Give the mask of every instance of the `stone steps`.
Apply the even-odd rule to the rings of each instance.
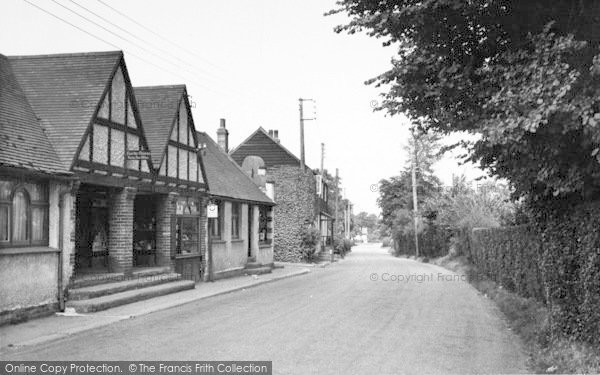
[[[264,267],[264,265],[260,263],[256,262],[250,262],[250,261],[246,264],[245,268],[248,269],[252,269]]]
[[[89,299],[77,300],[69,300],[66,304],[67,307],[74,308],[77,313],[89,313],[108,309],[114,307],[139,301],[194,288],[196,284],[192,280],[177,280],[151,286],[144,287],[140,289],[133,289]],[[71,289],[70,293],[74,292]]]
[[[70,288],[80,288],[92,286],[129,280],[137,278],[137,279],[146,278],[162,274],[169,273],[170,271],[169,267],[145,267],[141,268],[134,268],[130,275],[127,276],[123,273],[93,273],[77,276],[71,283]]]
[[[80,300],[97,298],[102,296],[124,292],[130,290],[139,289],[170,282],[181,280],[181,275],[176,273],[161,273],[163,274],[147,275],[135,275],[122,281],[118,281],[75,288],[69,290],[69,300]]]
[[[261,266],[263,267],[253,268],[246,268],[244,271],[245,274],[250,275],[258,275],[270,273],[272,272],[272,268],[271,267]]]

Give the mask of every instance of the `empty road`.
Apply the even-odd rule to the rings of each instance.
[[[345,260],[325,268],[314,268],[310,274],[288,279],[158,312],[52,342],[14,350],[5,354],[3,359],[84,360],[272,360],[275,374],[371,374],[434,373],[524,373],[526,357],[517,338],[508,328],[497,308],[468,284],[453,277],[450,272],[436,266],[390,256],[386,251],[375,245],[356,246]]]

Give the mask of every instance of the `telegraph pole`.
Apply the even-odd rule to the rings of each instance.
[[[314,99],[307,99],[299,98],[299,103],[300,125],[300,145],[301,151],[300,149],[301,154],[300,167],[303,172],[305,168],[305,157],[304,134],[304,121],[312,120],[316,120],[316,114],[311,118],[305,118],[304,116],[303,103],[306,101],[310,101],[314,102]]]
[[[412,132],[413,141],[412,176],[412,184],[413,206],[414,224],[416,256],[417,258],[419,255],[418,227],[418,211],[417,188],[416,170],[418,161],[417,158],[417,138],[414,129],[410,132]]]
[[[339,187],[338,183],[339,179],[339,172],[338,168],[336,168],[335,179],[335,196],[334,213],[334,217],[332,225],[332,234],[334,238],[333,243],[335,247],[335,240],[336,228],[338,216],[338,211],[339,191]],[[334,258],[334,254],[332,250],[331,256],[331,260],[333,263]]]
[[[305,157],[304,136],[304,125],[303,104],[303,100],[301,97],[299,100],[300,123],[300,146],[301,158],[300,163],[301,161],[300,167],[302,172],[304,172],[305,166]]]
[[[325,144],[323,143],[321,143],[321,175],[325,174],[324,173],[324,162],[325,148]]]

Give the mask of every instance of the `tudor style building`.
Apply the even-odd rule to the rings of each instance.
[[[328,187],[319,174],[306,167],[302,171],[300,160],[280,143],[277,130],[266,132],[261,126],[236,148],[230,154],[234,161],[260,186],[272,197],[277,205],[277,213],[275,217],[277,224],[274,231],[274,238],[275,242],[274,255],[275,260],[297,262],[302,260],[301,243],[303,228],[311,227],[318,228],[321,234],[321,240],[315,251],[326,251],[332,246],[333,218],[331,207],[328,197]]]
[[[172,233],[171,257],[173,258],[176,272],[192,277],[196,281],[200,280],[203,256],[206,250],[206,207],[208,196],[202,187],[206,187],[206,179],[202,161],[198,152],[199,141],[195,130],[186,88],[184,85],[136,87],[135,92],[150,148],[153,164],[158,171],[157,183],[170,189],[178,188],[178,195],[172,194],[175,204],[175,212],[163,222],[161,231]],[[149,205],[139,204],[137,211],[151,217],[157,212]],[[143,242],[147,232],[141,227],[133,232]],[[159,247],[168,248],[169,244],[165,242]]]
[[[49,311],[61,308],[64,303],[80,311],[93,311],[128,302],[126,290],[137,289],[136,300],[195,287],[193,281],[200,278],[203,203],[207,196],[202,161],[184,88],[179,94],[165,123],[166,131],[149,141],[121,51],[109,52],[9,57],[1,59],[2,89],[0,118],[2,150],[0,155],[0,261],[2,284],[1,322],[15,320],[34,311]],[[164,135],[162,150],[154,147]],[[155,131],[150,116],[148,120],[154,137]],[[191,280],[182,281],[180,273]]]
[[[208,180],[210,185],[210,197],[218,217],[209,219],[208,226],[212,248],[212,272],[215,279],[244,273],[249,274],[270,272],[273,265],[273,251],[274,203],[241,169],[231,158],[227,153],[228,134],[225,128],[225,120],[221,119],[221,126],[218,130],[218,144],[205,133],[199,131],[198,135],[201,143],[205,145],[204,163]]]

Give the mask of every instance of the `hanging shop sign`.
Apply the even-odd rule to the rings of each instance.
[[[207,207],[207,217],[210,218],[217,218],[219,217],[218,212],[218,205],[214,204],[208,204]]]

